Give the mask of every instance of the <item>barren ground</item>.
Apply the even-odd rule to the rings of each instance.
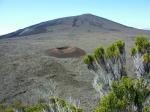
[[[128,74],[133,76],[132,70],[131,59],[129,55],[129,49],[132,47],[134,38],[133,35],[128,35],[121,33],[102,33],[104,34],[85,32],[87,33],[80,33],[76,34],[70,33],[48,33],[44,35],[40,34],[31,36],[9,39],[1,39],[0,42],[0,101],[5,101],[9,102],[13,99],[20,99],[26,103],[33,103],[37,101],[37,99],[44,99],[42,98],[48,99],[49,96],[53,95],[65,98],[66,99],[70,97],[77,100],[80,100],[82,107],[87,111],[85,112],[90,112],[96,105],[98,100],[97,97],[98,95],[92,86],[92,80],[94,76],[90,74],[88,70],[82,61],[82,57],[74,58],[57,58],[50,56],[46,53],[47,50],[52,48],[66,46],[72,46],[80,48],[84,50],[88,53],[92,53],[95,48],[101,45],[106,46],[111,43],[118,39],[124,40],[126,42],[127,56],[127,69],[129,70]]]

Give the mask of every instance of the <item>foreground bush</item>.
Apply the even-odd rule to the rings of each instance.
[[[95,110],[94,112],[145,112],[149,109],[148,107],[144,107],[143,103],[144,103],[149,96],[150,94],[150,89],[149,91],[147,83],[145,83],[143,78],[137,79],[134,80],[128,77],[124,77],[119,81],[113,81],[112,84],[112,90],[107,94],[109,95],[104,96],[100,101],[99,105]]]
[[[56,97],[50,97],[49,102],[45,102],[32,105],[24,105],[20,102],[16,102],[11,105],[7,105],[1,104],[0,107],[0,112],[83,112],[83,110],[75,105],[73,104],[71,104],[60,98]]]
[[[131,50],[131,56],[133,60],[133,62],[136,78],[134,80],[128,77],[127,78],[126,63],[126,57],[125,44],[124,42],[120,40],[115,42],[106,48],[106,50],[102,47],[97,48],[94,53],[93,55],[88,55],[88,56],[84,58],[84,62],[87,66],[87,67],[94,76],[93,86],[100,95],[101,99],[99,104],[97,108],[93,111],[96,112],[150,112],[149,102],[150,100],[149,80],[150,74],[150,43],[148,39],[144,36],[137,36],[134,47]],[[87,61],[85,61],[88,60],[88,64]]]

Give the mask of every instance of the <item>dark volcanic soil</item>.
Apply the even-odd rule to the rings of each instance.
[[[47,50],[47,53],[51,56],[53,56],[59,58],[66,58],[79,57],[83,56],[87,53],[85,51],[79,48],[75,47],[63,46],[65,47],[60,47]]]

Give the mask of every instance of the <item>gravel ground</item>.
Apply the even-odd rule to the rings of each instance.
[[[118,39],[126,41],[127,59],[127,69],[129,70],[128,74],[132,75],[133,68],[131,62],[131,58],[129,55],[129,49],[132,47],[134,38],[132,34],[128,35],[123,33],[100,33],[96,32],[90,33],[92,32],[86,33],[77,33],[79,34],[60,32],[62,33],[51,33],[41,34],[23,37],[19,38],[7,39],[1,39],[0,42],[0,101],[4,101],[9,102],[13,101],[15,98],[21,100],[26,103],[32,103],[37,102],[37,99],[48,99],[48,97],[53,95],[61,97],[67,99],[71,97],[76,100],[80,100],[80,103],[86,112],[90,112],[96,105],[98,101],[98,95],[92,86],[93,75],[91,75],[82,61],[82,57],[74,58],[56,58],[48,55],[46,52],[49,49],[56,48],[54,47],[72,46],[80,48],[86,51],[87,54],[92,53],[95,48],[102,45],[106,47],[109,44],[113,42]]]

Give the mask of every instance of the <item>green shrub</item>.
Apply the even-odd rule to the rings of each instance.
[[[94,60],[94,56],[92,55],[86,55],[83,60],[85,64],[89,64],[88,65],[92,63]]]
[[[142,112],[150,112],[150,106],[146,106],[144,107]]]
[[[147,38],[146,36],[142,35],[141,36],[137,36],[135,43],[136,46],[138,51],[141,52],[146,52],[147,48],[150,47],[150,43]]]
[[[55,105],[51,105],[51,107],[52,107],[57,104],[58,105],[63,108],[66,109],[66,112],[69,108],[70,111],[75,112],[83,112],[83,109],[76,107],[76,105],[74,105],[70,103],[69,103],[62,99],[57,97],[50,97],[50,101]]]
[[[112,44],[107,48],[106,53],[108,58],[118,57],[120,53],[119,54],[119,50],[118,47],[114,44]]]
[[[104,48],[102,47],[98,47],[100,48],[95,49],[94,53],[95,59],[100,60],[98,59],[104,58],[105,52]]]
[[[121,40],[119,40],[115,42],[116,46],[120,49],[123,49],[125,46],[125,42]]]
[[[100,101],[100,102],[99,106],[95,109],[95,112],[120,112],[129,110],[133,111],[135,111],[131,109],[132,105],[136,106],[138,110],[137,111],[137,112],[141,112],[143,108],[143,103],[149,95],[150,94],[150,90],[148,88],[147,83],[146,85],[143,78],[134,80],[128,77],[123,77],[119,82],[117,81],[113,81],[112,84],[112,90],[107,94],[109,95],[104,96]]]
[[[132,48],[131,49],[131,56],[133,56],[137,53],[137,49],[134,47]]]
[[[12,107],[7,107],[4,112],[14,112]]]
[[[147,45],[148,41],[147,37],[143,35],[138,36],[136,38],[135,45],[137,46],[141,46],[143,48]]]
[[[145,53],[143,56],[144,61],[146,62],[150,62],[150,57],[148,53]]]
[[[40,104],[35,104],[37,105],[30,105],[25,108],[25,112],[42,112],[44,108],[44,105]]]

